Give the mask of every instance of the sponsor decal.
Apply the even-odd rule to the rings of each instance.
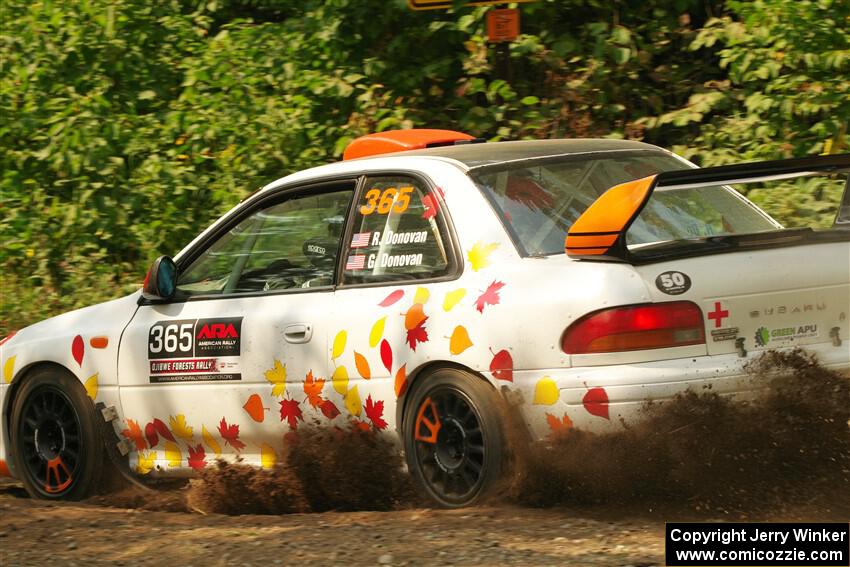
[[[729,328],[717,329],[711,331],[712,341],[715,342],[720,342],[733,340],[738,337],[739,331],[739,327],[730,327]]]
[[[714,302],[714,310],[708,313],[707,316],[709,320],[713,320],[715,323],[715,328],[721,328],[723,319],[729,317],[729,311],[722,309],[721,302]]]
[[[791,326],[781,327],[770,329],[764,326],[760,327],[756,330],[754,339],[757,346],[763,347],[775,344],[789,343],[801,339],[819,337],[818,324],[806,324]]]
[[[326,248],[315,244],[307,244],[306,248],[307,252],[323,255],[327,254],[326,253]]]
[[[198,381],[241,380],[239,357],[241,353],[241,331],[242,317],[160,321],[150,327],[148,339],[149,377],[151,383]]]
[[[684,293],[690,289],[691,285],[691,281],[688,275],[678,271],[669,271],[659,274],[655,281],[656,287],[663,293],[670,295],[679,295]]]
[[[780,304],[767,306],[763,308],[751,310],[748,315],[752,318],[756,318],[762,316],[768,316],[803,313],[819,311],[823,311],[827,309],[827,305],[821,301],[816,303],[800,304],[790,304],[786,305]]]

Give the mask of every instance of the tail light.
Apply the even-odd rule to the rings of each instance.
[[[695,303],[687,301],[670,302],[620,307],[601,310],[584,316],[568,327],[562,338],[562,350],[569,354],[582,354],[627,351],[693,345],[705,343],[705,336],[702,311]]]

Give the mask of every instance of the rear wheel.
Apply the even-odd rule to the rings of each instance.
[[[37,370],[29,376],[16,397],[12,409],[11,432],[12,448],[18,475],[30,495],[36,498],[73,500],[82,498],[89,494],[96,485],[100,477],[103,454],[103,445],[98,435],[93,404],[76,378],[60,370],[46,368]]]
[[[441,369],[421,379],[414,391],[405,411],[403,430],[408,467],[426,494],[444,507],[460,507],[472,504],[492,489],[501,472],[503,456],[503,437],[498,408],[499,398],[495,391],[483,380],[468,373],[453,369]]]

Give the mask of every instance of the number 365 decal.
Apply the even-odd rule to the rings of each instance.
[[[412,193],[414,188],[411,186],[405,186],[397,189],[392,187],[381,190],[377,188],[373,188],[366,192],[364,196],[366,203],[360,207],[360,214],[366,216],[376,212],[379,214],[388,214],[391,210],[397,213],[403,213],[408,209]]]

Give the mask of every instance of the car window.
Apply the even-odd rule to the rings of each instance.
[[[218,239],[179,274],[177,289],[180,295],[217,295],[331,286],[333,282],[344,221],[354,190],[347,190],[294,197],[254,212],[239,222]]]
[[[425,279],[447,274],[450,268],[450,248],[448,244],[445,215],[440,212],[440,195],[418,180],[407,176],[368,177],[356,203],[352,235],[347,252],[343,275],[343,284]]]

